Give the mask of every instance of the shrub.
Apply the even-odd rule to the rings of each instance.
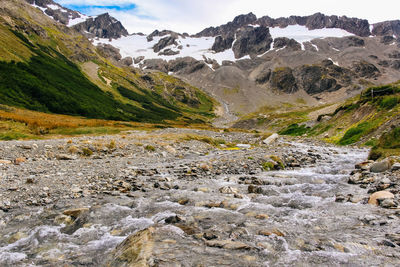
[[[272,162],[266,162],[262,163],[262,166],[265,171],[269,171],[274,169],[274,163]]]
[[[148,145],[146,145],[145,148],[145,150],[153,152],[156,150],[154,146]]]
[[[395,107],[398,103],[398,98],[396,97],[385,97],[380,101],[379,105],[381,108],[389,110]]]
[[[84,147],[82,150],[82,154],[87,157],[90,157],[93,153],[93,152],[90,148]]]
[[[303,125],[293,124],[292,124],[286,128],[284,130],[277,132],[281,135],[297,136],[301,136],[307,133],[310,129],[310,128]]]

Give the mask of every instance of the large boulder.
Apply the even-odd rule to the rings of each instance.
[[[129,267],[145,267],[149,266],[149,260],[152,255],[154,243],[153,239],[153,235],[154,229],[150,227],[150,228],[143,230],[131,235],[125,239],[122,243],[118,245],[112,253],[111,258],[106,265],[110,267],[124,266]]]
[[[215,41],[211,49],[216,52],[219,53],[231,48],[234,41],[234,37],[231,35],[229,35],[225,37],[221,36],[217,36],[215,39]]]
[[[385,172],[391,168],[391,164],[389,160],[383,160],[385,161],[377,162],[371,165],[370,170],[370,172],[377,173]]]
[[[382,201],[386,199],[394,199],[394,195],[391,192],[387,191],[380,191],[372,194],[369,199],[368,204],[375,205],[379,205],[379,201]]]

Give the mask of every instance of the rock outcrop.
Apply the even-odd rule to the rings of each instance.
[[[389,35],[391,36],[396,35],[398,38],[400,35],[400,20],[395,20],[391,21],[386,21],[374,24],[373,23],[373,27],[372,34],[378,36],[384,36]]]
[[[268,51],[273,40],[271,36],[267,27],[253,27],[249,26],[239,30],[236,34],[236,41],[233,45],[233,51],[236,58],[240,58],[249,55],[252,57],[262,54]]]
[[[107,13],[100,15],[95,18],[90,18],[84,22],[78,24],[72,27],[84,34],[88,35],[91,37],[106,38],[117,39],[123,36],[127,36],[128,32],[121,23],[121,22],[112,17]]]

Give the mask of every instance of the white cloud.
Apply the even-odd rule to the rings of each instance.
[[[180,32],[196,33],[207,27],[220,25],[232,20],[236,15],[252,12],[259,17],[266,15],[273,17],[284,17],[292,15],[309,15],[317,12],[321,12],[330,15],[346,15],[350,17],[367,18],[371,23],[387,20],[399,19],[398,12],[400,5],[397,0],[381,0],[378,5],[376,1],[368,0],[338,0],[332,1],[310,0],[281,0],[272,2],[265,0],[200,0],[196,1],[190,0],[55,0],[61,4],[108,6],[136,4],[137,9],[129,11],[123,11],[99,9],[92,9],[90,15],[101,13],[107,11],[121,21],[130,32],[143,32],[148,33],[156,29],[169,29]]]

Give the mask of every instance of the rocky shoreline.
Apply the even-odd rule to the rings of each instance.
[[[247,266],[307,264],[345,265],[386,264],[393,267],[400,257],[399,227],[400,213],[397,208],[399,197],[398,185],[399,171],[393,158],[381,172],[373,172],[384,163],[366,162],[354,165],[365,160],[368,151],[354,148],[340,148],[309,140],[295,140],[272,136],[266,142],[264,137],[253,133],[218,132],[183,129],[163,129],[151,132],[131,132],[120,135],[32,141],[12,141],[0,143],[0,198],[0,266],[57,266]],[[367,205],[370,195],[383,190],[393,195],[377,196],[376,205]]]

